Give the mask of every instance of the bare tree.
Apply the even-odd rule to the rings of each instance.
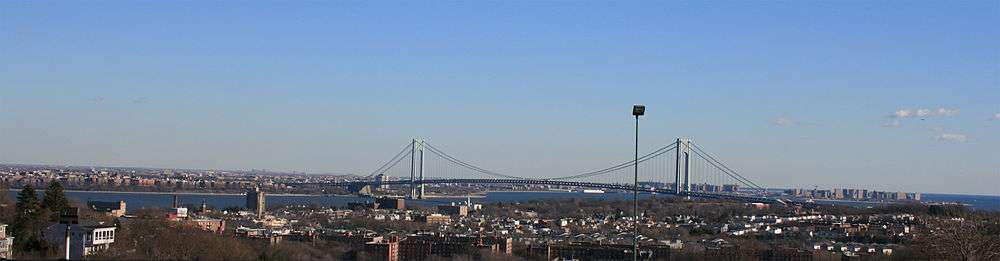
[[[994,219],[970,218],[968,220],[962,219],[940,219],[927,222],[927,236],[920,241],[927,253],[935,258],[965,260],[969,261],[990,260],[1000,260],[1000,223]]]

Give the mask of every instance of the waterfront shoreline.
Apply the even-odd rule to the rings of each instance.
[[[192,195],[211,196],[215,195],[222,196],[239,196],[246,195],[243,193],[232,193],[210,192],[166,192],[144,191],[114,191],[92,190],[64,190],[65,192],[82,193],[103,193],[126,194],[164,195]],[[268,193],[267,196],[294,196],[298,197],[303,196],[352,196],[354,195],[310,194],[272,194]],[[19,192],[23,189],[18,188],[16,189],[13,188],[7,190]],[[38,192],[44,191],[36,189]]]
[[[104,193],[127,194],[165,195],[200,195],[209,196],[213,195],[228,196],[241,196],[246,194],[244,193],[210,192],[174,192],[152,191],[119,191],[97,190],[64,190],[65,192],[84,193]],[[537,191],[514,191],[492,190],[465,195],[425,195],[425,197],[444,198],[464,197],[483,198],[489,193],[584,193],[577,191],[547,190]],[[289,193],[277,194],[267,193],[266,196],[293,196],[297,197],[310,196],[337,197],[356,197],[356,195],[346,194],[348,195],[332,194],[309,194]],[[7,190],[18,192],[23,189],[18,188],[11,188]],[[37,189],[35,191],[44,191]]]

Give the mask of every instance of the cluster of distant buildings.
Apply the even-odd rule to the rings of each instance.
[[[495,255],[513,255],[513,240],[510,236],[455,233],[426,232],[422,233],[380,235],[372,231],[362,230],[353,231],[317,226],[317,224],[304,224],[299,218],[319,214],[333,221],[358,218],[384,222],[404,221],[438,225],[453,223],[455,218],[462,218],[482,209],[482,205],[474,204],[467,200],[464,204],[444,204],[437,206],[436,212],[429,213],[407,209],[405,198],[384,197],[374,198],[368,202],[349,203],[348,209],[296,210],[286,209],[264,212],[264,202],[258,191],[250,190],[246,193],[247,208],[251,211],[231,213],[228,218],[240,225],[234,230],[237,237],[277,244],[287,241],[298,241],[311,242],[317,240],[325,240],[345,243],[354,249],[376,260],[424,260],[434,256],[451,256],[464,253],[478,253],[485,250]]]
[[[902,238],[911,239],[914,235],[914,228],[918,222],[916,216],[909,214],[838,215],[805,214],[789,216],[763,215],[759,216],[741,216],[735,217],[721,228],[721,231],[734,236],[765,236],[773,238],[808,238],[812,241],[811,246],[813,251],[824,252],[837,252],[849,257],[863,255],[891,255],[898,245],[886,244],[841,242],[836,241],[860,235],[874,235],[887,238]]]
[[[176,197],[163,218],[184,225],[222,234],[228,221],[237,224],[234,236],[276,244],[286,241],[312,242],[320,239],[346,243],[367,256],[381,260],[421,260],[436,256],[448,256],[486,251],[495,255],[512,255],[513,243],[518,242],[527,246],[527,255],[551,260],[588,258],[607,259],[631,258],[630,226],[634,219],[626,215],[599,214],[589,218],[540,219],[535,212],[515,210],[516,217],[500,217],[472,216],[483,207],[470,201],[438,205],[433,212],[408,210],[405,198],[379,197],[367,202],[350,203],[347,209],[314,209],[302,212],[286,209],[268,212],[263,191],[256,187],[245,190],[246,210],[227,214],[223,219],[208,218],[202,214],[210,212],[206,205],[193,212],[179,205]],[[738,216],[725,223],[712,224],[693,216],[682,216],[640,219],[640,225],[647,228],[675,228],[708,230],[734,237],[808,238],[813,242],[802,248],[771,249],[764,252],[753,252],[721,239],[693,241],[661,240],[644,236],[640,238],[643,243],[639,255],[646,258],[730,258],[752,256],[761,257],[814,259],[818,257],[861,256],[890,256],[895,246],[889,245],[848,243],[835,241],[855,235],[869,233],[903,237],[910,236],[914,217],[909,215],[840,216],[813,214],[795,216]],[[364,219],[385,222],[401,221],[430,224],[438,227],[437,232],[380,234],[365,230],[344,230],[304,223],[299,218],[320,214],[336,225],[337,220]],[[69,224],[71,243],[69,251],[71,259],[84,258],[109,247],[115,240],[115,227],[103,224]],[[88,201],[87,207],[111,216],[128,218],[125,202]],[[44,231],[53,246],[63,244],[67,225],[54,224]],[[0,259],[10,255],[11,238],[0,232]],[[843,195],[853,197],[855,190],[840,190]],[[767,204],[749,204],[752,208],[767,209]],[[598,233],[580,233],[584,231],[605,231]]]
[[[274,175],[255,175],[251,172],[204,170],[182,170],[135,168],[62,167],[23,165],[0,165],[0,183],[17,188],[27,186],[41,187],[54,181],[60,181],[64,187],[69,189],[90,190],[128,190],[151,191],[240,191],[248,187],[258,186],[262,189],[273,191],[288,191],[292,189],[284,184],[303,182],[318,182],[344,179],[339,176],[315,175],[300,175],[268,173]]]
[[[509,237],[488,236],[480,235],[466,235],[446,234],[430,232],[402,235],[381,236],[372,232],[361,232],[341,230],[334,230],[324,234],[323,238],[327,240],[336,241],[349,244],[354,248],[360,250],[376,260],[396,261],[401,260],[425,260],[433,256],[446,257],[464,253],[476,253],[483,250],[488,251],[491,255],[509,256],[513,255],[513,240]]]
[[[785,193],[792,196],[805,198],[824,199],[844,199],[851,200],[874,201],[921,201],[921,193],[917,192],[898,192],[878,191],[863,189],[854,189],[838,188],[826,190],[819,190],[815,189],[809,190],[804,190],[799,188],[785,190]]]
[[[367,255],[381,260],[420,260],[435,256],[449,256],[459,253],[487,251],[496,255],[511,255],[514,242],[526,244],[529,256],[550,259],[631,259],[631,227],[635,220],[631,216],[620,214],[595,213],[593,217],[541,219],[532,211],[515,211],[516,217],[490,217],[472,214],[482,210],[482,205],[470,202],[443,204],[430,211],[407,210],[405,198],[379,197],[366,202],[350,203],[346,209],[327,208],[319,212],[267,211],[265,189],[275,189],[276,183],[268,183],[271,187],[256,186],[257,181],[235,176],[228,181],[225,175],[178,174],[151,176],[102,170],[15,170],[0,168],[0,181],[12,184],[43,184],[54,180],[101,184],[109,182],[141,186],[185,187],[190,184],[195,187],[245,189],[246,211],[224,213],[223,218],[209,218],[206,214],[211,211],[204,205],[194,210],[179,206],[177,196],[163,218],[178,224],[222,234],[229,221],[235,236],[278,244],[284,241],[313,241],[321,239],[347,243]],[[727,222],[712,224],[693,216],[660,217],[655,220],[644,216],[639,222],[642,227],[658,229],[674,228],[707,230],[733,237],[809,238],[812,243],[800,249],[775,249],[765,253],[751,253],[722,239],[690,241],[639,236],[644,245],[639,254],[647,258],[682,257],[681,253],[697,253],[702,258],[725,259],[750,255],[780,259],[813,258],[826,255],[861,256],[891,255],[895,245],[861,244],[836,241],[855,235],[869,233],[901,237],[911,236],[912,216],[874,216],[864,217],[809,214],[796,216],[737,216]],[[54,245],[65,246],[67,231],[71,242],[67,250],[71,259],[83,258],[110,247],[115,240],[115,226],[85,222],[66,222],[69,224],[54,224],[45,229],[45,236]],[[423,233],[386,233],[381,235],[367,230],[341,230],[299,220],[320,213],[330,223],[352,219],[374,220],[380,222],[406,221],[435,225],[438,231]],[[805,198],[879,201],[920,200],[920,193],[890,192],[855,189],[804,190],[791,188],[785,194]],[[125,201],[112,202],[88,201],[86,207],[113,217],[129,219]],[[691,191],[716,192],[741,192],[738,185],[691,184]],[[13,239],[5,234],[6,225],[0,224],[0,259],[10,259]],[[671,183],[643,183],[644,187],[672,187]],[[754,208],[767,209],[767,204],[751,204]],[[188,184],[187,177],[197,181]]]
[[[527,256],[548,259],[626,259],[631,257],[630,232],[634,219],[626,214],[594,213],[593,217],[545,219],[539,218],[535,212],[516,210],[511,217],[491,217],[472,214],[482,210],[482,205],[465,202],[438,205],[432,212],[407,209],[405,198],[379,197],[367,202],[351,203],[347,209],[325,208],[280,209],[267,212],[265,192],[256,187],[245,190],[246,211],[222,213],[224,217],[220,219],[204,216],[211,211],[205,205],[193,211],[179,205],[176,199],[163,218],[184,225],[222,234],[229,222],[235,223],[234,236],[276,244],[286,241],[313,242],[317,240],[345,242],[364,255],[381,260],[421,260],[436,256],[448,257],[460,254],[489,252],[495,255],[512,255],[513,243],[526,244]],[[642,246],[638,254],[646,258],[696,258],[727,259],[751,256],[765,258],[814,260],[819,257],[861,256],[886,257],[898,246],[881,244],[862,244],[836,241],[860,234],[875,234],[898,237],[912,236],[911,226],[915,221],[912,215],[839,216],[807,214],[791,216],[736,216],[724,223],[709,223],[696,216],[643,217],[639,223],[646,229],[668,229],[703,230],[732,237],[807,238],[809,243],[800,248],[783,248],[760,251],[742,248],[723,239],[684,240],[641,236]],[[115,240],[115,227],[99,223],[69,224],[71,243],[69,250],[71,259],[84,258],[109,247]],[[312,216],[323,216],[331,224],[347,220],[372,220],[380,222],[413,222],[434,225],[438,230],[424,233],[392,232],[380,234],[366,230],[344,230],[301,219]],[[125,201],[111,202],[89,201],[87,207],[114,217],[129,218]],[[45,235],[53,245],[64,244],[66,225],[54,224],[45,230]],[[0,260],[5,253],[9,256],[12,239],[0,232]],[[747,204],[755,209],[767,209],[767,204]],[[851,195],[852,190],[842,191],[844,195]]]
[[[698,192],[713,192],[717,193],[721,192],[730,193],[736,193],[741,192],[741,187],[737,184],[722,184],[720,185],[704,183],[691,183],[689,191]],[[671,182],[639,182],[639,186],[642,188],[650,188],[673,189],[675,183]]]

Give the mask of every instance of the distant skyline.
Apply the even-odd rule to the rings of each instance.
[[[321,173],[369,173],[412,138],[425,138],[468,161],[502,172],[544,177],[603,167],[632,158],[632,103],[647,104],[647,115],[642,118],[640,150],[647,151],[688,136],[755,181],[770,187],[847,187],[894,191],[1000,195],[1000,26],[1000,1],[658,2],[248,2],[232,5],[222,2],[0,2],[0,163],[218,169],[264,169]]]

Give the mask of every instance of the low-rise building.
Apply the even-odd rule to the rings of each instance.
[[[401,198],[395,198],[384,197],[376,199],[376,203],[378,204],[378,208],[383,209],[388,209],[405,210],[405,199]]]
[[[220,219],[216,219],[204,217],[195,217],[185,221],[185,223],[213,233],[222,234],[225,229],[225,221]]]
[[[113,202],[99,201],[88,201],[87,204],[91,209],[97,212],[101,212],[114,217],[123,217],[126,213],[126,202],[124,201]]]
[[[236,229],[235,234],[238,237],[246,238],[251,239],[263,241],[267,242],[272,245],[280,244],[283,238],[282,236],[285,231],[278,231],[267,229],[266,229],[240,227]]]
[[[0,259],[13,259],[13,242],[14,238],[6,235],[6,230],[7,224],[0,224]]]
[[[438,205],[437,208],[438,213],[445,215],[467,216],[469,211],[468,206],[464,205]]]
[[[574,259],[595,260],[623,260],[632,258],[633,246],[625,244],[603,244],[580,242],[573,242],[569,244],[548,244],[544,250],[548,260],[555,260],[559,259],[566,260]],[[641,246],[639,253],[641,259],[669,259],[671,247],[662,245],[654,245],[652,246]],[[543,250],[538,248],[536,251]]]
[[[369,242],[364,244],[364,251],[368,253],[376,260],[396,261],[400,260],[400,239],[396,236],[389,236],[386,240]]]
[[[458,235],[423,234],[411,235],[399,242],[397,259],[404,260],[424,260],[433,256],[450,257],[460,254],[466,254],[475,253],[482,250],[488,251],[494,255],[504,255],[508,256],[512,255],[512,239],[508,237],[476,236]]]
[[[427,215],[421,215],[416,217],[414,221],[420,222],[424,222],[430,224],[442,224],[451,222],[451,220],[450,216],[438,214],[431,214]]]
[[[186,208],[180,207],[182,208],[171,208],[167,213],[166,219],[173,221],[177,221],[185,219],[188,217],[188,209]]]
[[[106,250],[114,243],[116,227],[114,226],[98,224],[71,224],[69,229],[70,237],[70,248],[69,246],[70,259],[82,259],[99,251]],[[61,253],[65,253],[66,249],[65,235],[67,231],[66,224],[53,224],[46,228],[45,233],[46,240],[52,245],[57,247]]]

